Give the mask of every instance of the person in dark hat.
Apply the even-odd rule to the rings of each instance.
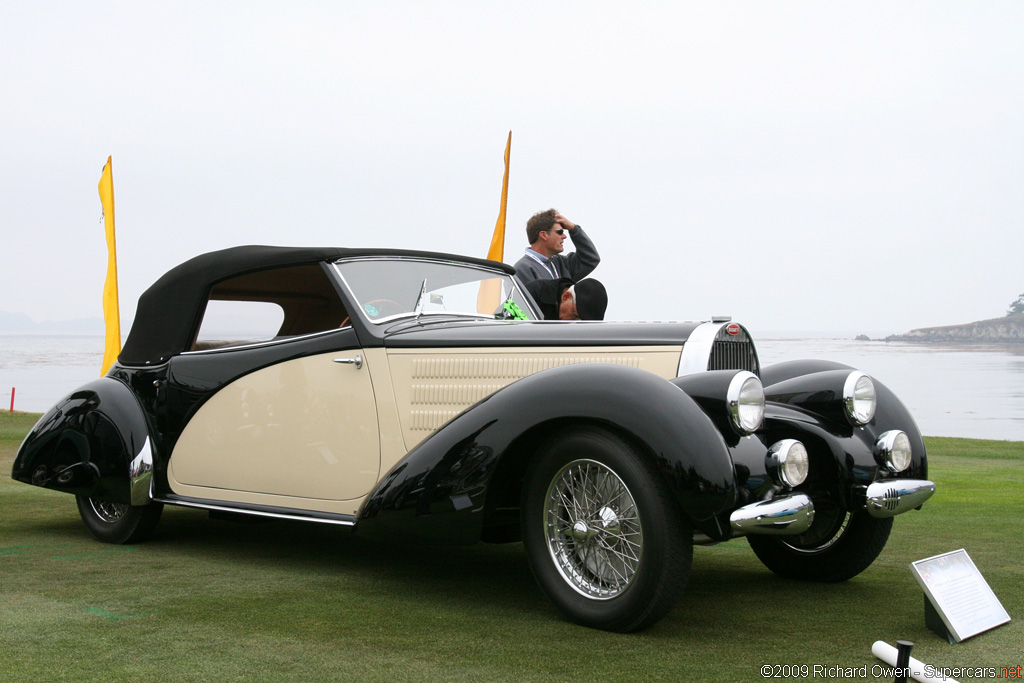
[[[538,303],[545,320],[603,320],[607,304],[607,296],[605,288],[601,282],[595,279],[585,279],[575,284],[568,277],[555,280],[549,279],[534,280],[526,284],[526,288]]]

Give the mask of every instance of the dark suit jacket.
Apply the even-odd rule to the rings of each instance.
[[[565,255],[559,253],[551,258],[550,262],[560,277],[566,277],[576,282],[590,274],[600,262],[600,258],[593,243],[581,227],[577,225],[576,229],[568,231],[576,252]],[[527,283],[533,280],[544,279],[551,279],[552,275],[543,265],[528,255],[524,255],[515,264],[516,274],[522,282]]]

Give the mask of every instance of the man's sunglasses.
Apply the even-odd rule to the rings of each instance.
[[[560,235],[564,234],[565,230],[564,228],[559,228],[561,229],[547,230],[547,232],[551,232]]]

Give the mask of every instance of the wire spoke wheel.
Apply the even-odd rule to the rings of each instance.
[[[145,505],[135,506],[83,496],[77,496],[77,505],[83,522],[88,530],[96,539],[107,543],[124,544],[144,541],[151,535],[161,516],[162,504],[154,502]]]
[[[122,519],[128,511],[130,506],[123,504],[89,498],[88,501],[93,511],[100,520],[107,523],[115,523]]]
[[[566,465],[554,478],[548,490],[545,526],[545,538],[550,553],[560,574],[579,593],[592,599],[608,599],[616,596],[626,589],[637,574],[642,557],[643,533],[635,502],[628,488],[616,474],[603,464],[590,460],[577,460]]]
[[[810,554],[825,551],[838,542],[844,535],[850,522],[851,514],[834,503],[819,503],[815,509],[815,524],[802,534],[793,536],[779,536],[780,542],[790,548],[793,552]]]
[[[616,435],[594,428],[571,428],[551,437],[539,450],[525,476],[521,504],[522,539],[536,581],[552,603],[569,620],[590,627],[621,632],[636,631],[654,623],[670,611],[684,590],[692,562],[692,529],[658,471],[643,452]]]
[[[879,555],[887,542],[892,526],[892,519],[874,519],[865,511],[850,512],[832,504],[820,505],[821,515],[816,514],[812,527],[802,534],[793,536],[766,536],[748,535],[748,542],[760,560],[775,573],[783,577],[823,582],[838,582],[847,580],[867,569]]]

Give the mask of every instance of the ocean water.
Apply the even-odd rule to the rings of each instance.
[[[755,339],[762,365],[803,358],[836,360],[861,370],[893,389],[911,411],[925,435],[1024,441],[1024,346],[948,346],[877,342],[777,334]],[[100,376],[103,347],[102,335],[0,335],[0,410],[9,410],[13,388],[15,410],[41,413],[72,390]]]
[[[101,376],[100,370],[103,356],[104,338],[100,335],[36,335],[0,334],[0,410],[10,410],[14,391],[13,406],[15,410],[30,412],[43,412],[64,396],[80,386]]]
[[[1024,441],[1024,345],[989,346],[943,345],[857,341],[850,339],[781,337],[755,339],[762,366],[782,361],[810,358],[834,360],[861,370],[892,389],[910,410],[924,435]]]

